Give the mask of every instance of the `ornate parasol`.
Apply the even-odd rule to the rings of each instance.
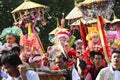
[[[41,4],[36,3],[31,1],[24,1],[23,3],[11,12],[12,13],[18,12],[22,10],[30,9],[35,8],[43,8],[47,7]]]
[[[81,11],[78,7],[74,7],[70,12],[65,18],[65,19],[69,20],[70,19],[74,19],[83,17],[83,15]]]
[[[93,14],[93,16],[100,15],[98,16],[102,16],[107,19],[111,19],[110,18],[113,12],[112,8],[113,8],[115,1],[116,0],[86,0],[84,1],[80,3],[79,3],[78,7],[82,9],[80,10],[84,13],[84,18],[85,17],[89,17],[87,16],[85,16],[85,15],[89,14],[88,13],[87,9],[90,9]]]
[[[97,19],[93,18],[87,21],[82,18],[81,17],[81,22],[82,20],[83,24],[92,24],[97,23]],[[80,20],[77,20],[77,21],[71,24],[72,25],[80,25]],[[104,19],[105,23],[110,23],[112,22],[106,19]]]
[[[28,16],[29,14],[33,15],[38,13],[40,16],[40,14],[44,14],[44,9],[45,11],[46,6],[41,4],[36,3],[29,0],[24,0],[24,2],[11,12],[13,16],[15,23],[17,22],[21,19],[22,19],[27,15]],[[42,13],[40,13],[41,10]],[[43,17],[43,16],[42,15],[42,17]],[[27,17],[27,18],[28,18],[29,17]]]
[[[84,1],[78,4],[80,5],[77,6],[82,6],[90,8],[92,5],[93,4],[97,3],[98,4],[105,2],[108,2],[110,0],[86,0]]]
[[[120,19],[117,18],[114,12],[114,18],[111,23],[114,24],[119,23],[120,21]]]
[[[120,19],[119,19],[115,16],[115,12],[114,14],[114,18],[111,23],[110,29],[117,31],[117,39],[120,39]]]

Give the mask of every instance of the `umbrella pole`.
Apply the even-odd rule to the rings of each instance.
[[[39,49],[40,51],[41,56],[42,55],[46,52],[45,51],[40,38],[34,28],[37,22],[35,22],[32,26],[33,31],[38,41],[40,47]]]
[[[15,24],[17,22],[14,14],[12,14]]]
[[[19,12],[20,18],[21,20],[23,18],[21,12]]]

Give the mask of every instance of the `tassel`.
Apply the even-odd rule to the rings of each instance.
[[[28,38],[29,40],[32,34],[31,23],[28,23]]]

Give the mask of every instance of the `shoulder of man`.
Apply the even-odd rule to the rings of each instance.
[[[37,72],[31,70],[27,70],[26,73],[27,79],[30,80],[40,80],[39,76]]]

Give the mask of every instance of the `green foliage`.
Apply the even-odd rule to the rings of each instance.
[[[83,0],[74,0],[78,3],[85,1]]]
[[[13,20],[12,16],[11,11],[17,7],[21,2],[22,4],[22,1],[20,0],[14,1],[16,0],[1,0],[0,3],[0,28],[1,26],[0,31],[4,30],[2,29],[8,26],[12,26],[13,22]]]
[[[119,15],[120,11],[120,1],[118,0],[116,0],[114,10],[116,17],[120,19],[120,13]]]

